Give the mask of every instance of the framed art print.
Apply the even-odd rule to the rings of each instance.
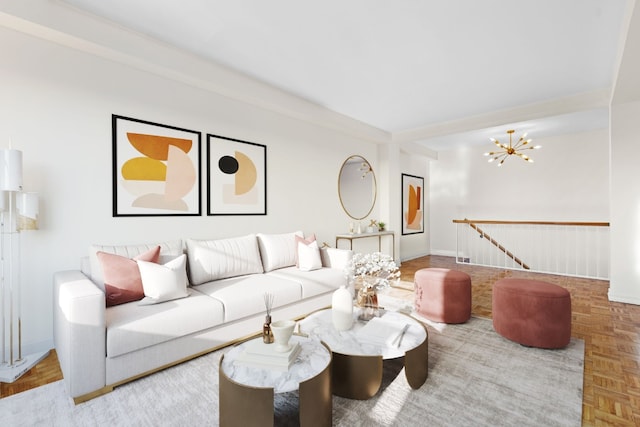
[[[402,174],[402,235],[420,233],[424,233],[424,178],[407,174]]]
[[[207,215],[266,215],[267,208],[266,201],[266,146],[250,142],[208,134],[207,139],[207,180],[208,186]]]
[[[116,115],[112,115],[113,159],[113,216],[194,216],[201,215],[201,192],[200,169],[201,134],[199,132]]]

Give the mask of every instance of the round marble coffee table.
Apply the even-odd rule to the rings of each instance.
[[[382,315],[368,322],[357,321],[358,311],[354,310],[354,323],[351,329],[344,331],[338,331],[333,326],[331,309],[324,309],[311,314],[298,323],[300,332],[321,340],[330,348],[333,354],[332,371],[332,391],[335,395],[355,399],[368,399],[377,393],[382,381],[382,370],[383,360],[404,357],[405,373],[411,388],[418,389],[426,381],[428,360],[428,332],[423,324],[403,313],[382,310]]]
[[[238,344],[221,357],[219,365],[219,416],[220,426],[259,426],[272,425],[274,418],[274,394],[299,390],[300,426],[330,426],[332,422],[331,380],[330,371],[332,356],[327,346],[315,339],[294,335],[290,340],[300,342],[301,351],[293,365],[286,371],[251,366],[237,362],[237,358],[245,349],[249,341]]]

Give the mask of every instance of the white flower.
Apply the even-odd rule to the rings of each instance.
[[[390,281],[400,277],[400,272],[394,260],[389,255],[378,252],[368,254],[354,253],[350,264],[348,268],[348,277],[352,280],[356,277],[360,277],[364,279],[365,286],[370,286],[374,287],[378,290],[384,289],[390,285]]]

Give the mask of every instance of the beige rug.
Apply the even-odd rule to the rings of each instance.
[[[338,426],[581,426],[584,342],[573,338],[569,346],[562,350],[543,350],[524,347],[502,338],[493,331],[491,321],[474,317],[464,325],[429,324],[429,377],[419,390],[412,390],[407,383],[400,361],[385,362],[385,374],[381,391],[369,401],[358,401],[333,397],[333,423]],[[217,365],[221,352],[216,352],[117,388],[111,393],[76,406],[64,393],[61,381],[0,400],[0,412],[3,426],[218,426],[218,392]],[[295,425],[297,397],[295,392],[278,397],[276,425]],[[381,298],[384,304],[408,307],[407,302],[388,297]]]

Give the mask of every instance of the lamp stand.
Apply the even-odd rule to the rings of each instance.
[[[22,329],[20,275],[20,235],[17,223],[16,198],[16,191],[6,191],[8,198],[8,209],[2,212],[0,228],[0,272],[1,276],[0,299],[2,318],[2,360],[0,364],[0,382],[11,383],[15,381],[27,372],[48,355],[49,351],[29,355],[22,357]],[[7,344],[9,348],[8,359],[6,350]]]

